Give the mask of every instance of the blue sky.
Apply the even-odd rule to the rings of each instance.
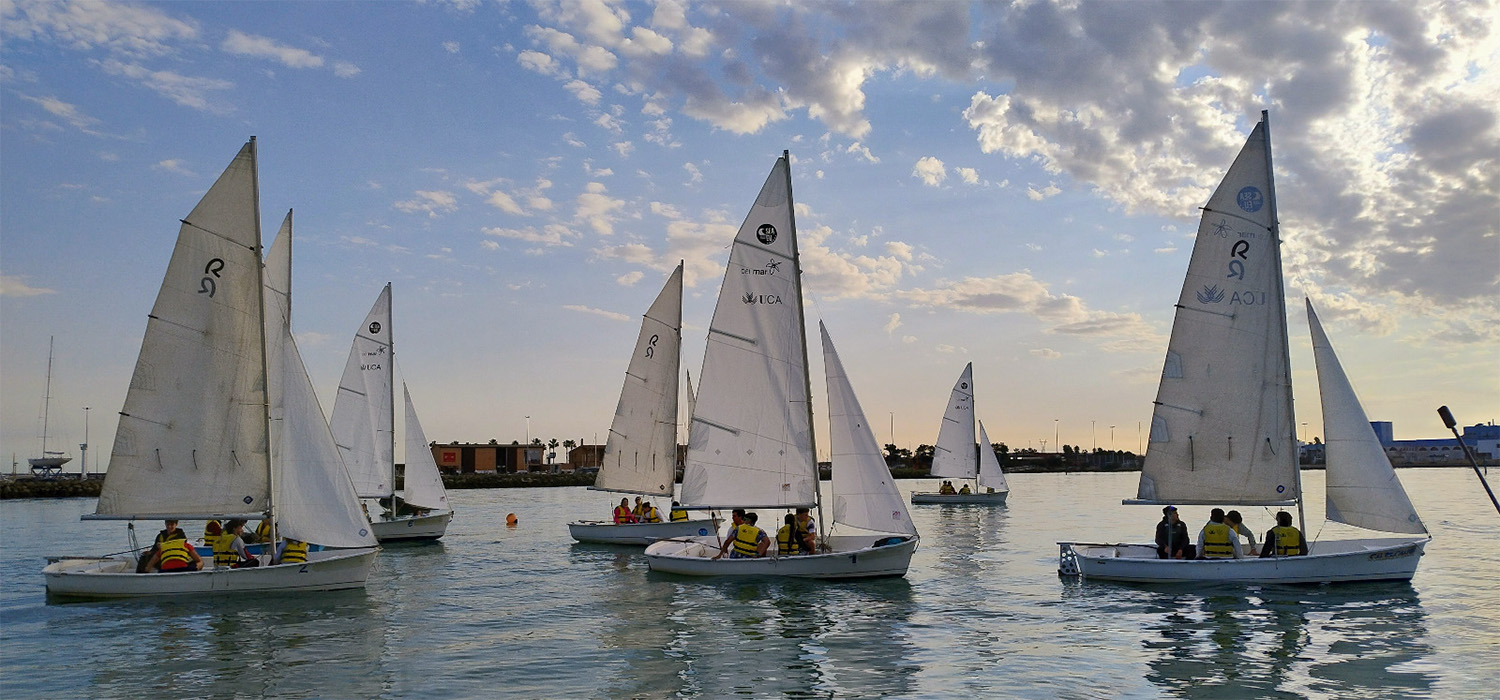
[[[397,363],[434,441],[541,438],[603,440],[641,315],[679,259],[687,263],[683,368],[696,373],[729,242],[777,155],[790,150],[810,322],[826,321],[880,442],[932,443],[952,381],[973,361],[977,410],[993,439],[1021,448],[1065,444],[1136,450],[1151,406],[1198,211],[1263,109],[1270,109],[1289,301],[1297,421],[1320,435],[1315,376],[1299,298],[1310,295],[1373,420],[1393,420],[1398,439],[1443,435],[1434,409],[1445,403],[1467,424],[1500,419],[1500,74],[1495,2],[963,3],[408,2],[0,2],[0,450],[21,460],[37,451],[48,336],[57,337],[52,406],[54,445],[82,442],[86,405],[93,457],[103,466],[145,323],[181,219],[250,135],[259,139],[262,219],[267,245],[285,211],[295,209],[294,329],[327,411],[354,331],[384,283],[393,282]],[[812,381],[820,422],[824,381]]]

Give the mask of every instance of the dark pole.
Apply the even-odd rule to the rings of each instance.
[[[1469,461],[1490,499],[1495,506],[1497,513],[1500,513],[1500,504],[1480,469],[1477,461],[1470,451],[1467,445],[1462,439],[1456,428],[1457,423],[1446,405],[1437,409],[1444,423],[1450,430],[1458,441],[1466,457]]]

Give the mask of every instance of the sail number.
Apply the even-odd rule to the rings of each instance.
[[[197,293],[203,294],[206,293],[211,299],[216,293],[217,281],[226,263],[221,258],[213,258],[207,264],[204,269],[204,275],[200,281],[200,288]]]

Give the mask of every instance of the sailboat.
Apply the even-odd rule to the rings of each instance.
[[[711,324],[689,432],[689,443],[680,500],[684,508],[723,510],[741,508],[782,513],[798,508],[816,509],[821,522],[824,513],[815,454],[804,317],[788,154],[784,152],[772,169],[732,245],[725,276]],[[718,535],[661,540],[647,547],[645,555],[651,570],[688,575],[758,576],[767,575],[819,578],[856,578],[904,575],[918,543],[918,536],[825,332],[825,369],[828,375],[833,442],[833,523],[821,533],[819,549],[813,554],[742,559],[716,558],[722,542]],[[773,534],[780,525],[766,520],[764,529]]]
[[[363,587],[377,551],[289,328],[289,214],[269,264],[262,265],[255,139],[251,139],[182,223],[174,251],[149,320],[122,411],[106,477],[95,513],[83,519],[133,521],[143,520],[272,519],[280,535],[317,545],[304,562],[237,569],[206,566],[202,571],[136,574],[136,553],[98,557],[51,557],[43,571],[49,596],[107,598],[215,593],[330,590]],[[272,277],[282,280],[284,296],[275,295]],[[286,251],[285,263],[278,263],[277,250]]]
[[[50,385],[52,373],[53,360],[54,338],[49,336],[49,351],[44,400],[43,422],[41,438],[41,456],[37,458],[31,458],[27,460],[34,474],[51,476],[60,472],[62,466],[72,459],[61,452],[48,451],[47,447],[50,413]]]
[[[437,540],[443,536],[453,515],[441,477],[405,385],[405,446],[406,459],[403,492],[398,495],[395,489],[395,412],[391,285],[386,284],[355,335],[338,390],[329,424],[358,496],[363,499],[377,499],[391,506],[371,518],[374,534],[380,542]]]
[[[1254,505],[1296,507],[1301,531],[1306,532],[1294,427],[1285,305],[1267,113],[1262,118],[1205,208],[1176,312],[1151,426],[1149,445],[1134,504]],[[1060,543],[1059,573],[1093,579],[1138,582],[1222,581],[1244,583],[1304,583],[1411,579],[1429,537],[1310,541],[1306,556],[1192,560],[1158,559],[1154,544]],[[1359,405],[1309,307],[1328,439],[1326,518],[1367,529],[1426,535],[1400,486]]]
[[[681,306],[683,289],[683,266],[679,264],[645,314],[629,365],[605,447],[603,460],[591,490],[655,497],[670,501],[674,491],[677,459],[678,372],[680,365]],[[717,519],[691,519],[672,522],[617,524],[612,521],[576,521],[568,524],[570,535],[579,542],[646,545],[659,539],[709,534],[717,530]],[[657,503],[659,512],[668,513],[667,503]]]
[[[943,418],[934,452],[931,473],[933,477],[948,479],[975,479],[975,487],[972,493],[914,492],[911,498],[912,504],[954,504],[1003,505],[1008,495],[1008,485],[988,437],[979,423],[980,440],[976,448],[976,424],[973,400],[972,363],[968,363],[961,373],[952,390]]]

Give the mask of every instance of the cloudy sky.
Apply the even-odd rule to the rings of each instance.
[[[353,333],[384,283],[393,282],[397,360],[432,440],[603,439],[642,312],[680,259],[687,264],[683,367],[696,374],[729,243],[778,154],[790,150],[810,322],[826,321],[881,443],[932,443],[951,383],[973,361],[978,413],[993,438],[1018,448],[1066,445],[1136,450],[1147,422],[1200,208],[1264,108],[1271,114],[1298,417],[1303,437],[1322,434],[1302,297],[1311,296],[1373,420],[1393,420],[1397,438],[1442,437],[1435,407],[1446,403],[1465,424],[1500,419],[1500,37],[1495,2],[853,2],[208,2],[0,1],[0,450],[21,460],[37,451],[49,335],[57,338],[52,407],[54,445],[83,442],[85,419],[101,467],[180,220],[252,134],[259,140],[262,215],[267,243],[288,208],[295,210],[294,327],[327,410]],[[824,388],[814,341],[814,395],[821,417]]]

